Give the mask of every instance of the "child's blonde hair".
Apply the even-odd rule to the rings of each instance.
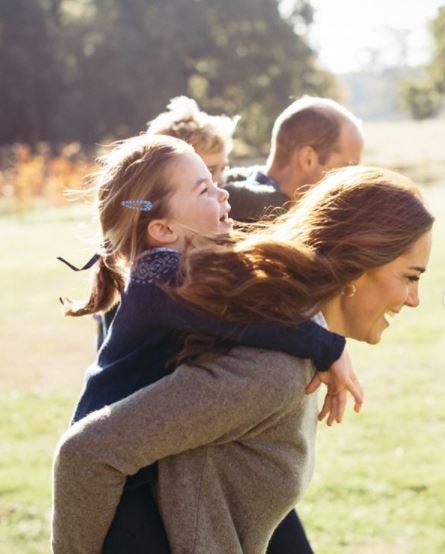
[[[151,133],[167,135],[181,139],[193,146],[199,155],[214,154],[223,151],[230,152],[233,146],[232,136],[240,116],[230,117],[225,115],[213,116],[200,110],[195,100],[185,96],[179,96],[170,100],[167,106],[167,111],[162,113],[149,123],[147,131]]]
[[[171,137],[146,133],[112,144],[109,152],[99,159],[101,167],[96,179],[97,206],[102,235],[99,264],[93,282],[90,298],[82,305],[74,307],[72,304],[66,311],[66,315],[78,316],[108,311],[118,300],[125,284],[126,271],[135,258],[147,248],[147,226],[151,220],[165,217],[168,213],[168,202],[174,191],[171,181],[170,171],[174,162],[183,155],[193,153],[193,148],[184,142]]]

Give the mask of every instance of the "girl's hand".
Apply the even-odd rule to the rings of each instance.
[[[322,408],[317,419],[321,421],[327,416],[327,425],[331,426],[334,422],[341,423],[346,407],[348,390],[354,399],[354,410],[358,413],[361,409],[364,398],[362,389],[356,374],[352,366],[350,357],[345,347],[341,356],[332,365],[328,371],[318,371],[305,390],[306,394],[310,394],[316,391],[323,382],[327,387],[327,391]]]

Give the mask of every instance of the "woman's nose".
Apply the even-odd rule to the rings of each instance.
[[[420,304],[419,291],[418,283],[416,282],[410,289],[405,304],[410,307],[416,307]]]

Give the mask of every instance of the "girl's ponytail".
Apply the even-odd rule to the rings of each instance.
[[[101,231],[102,245],[89,299],[83,303],[69,302],[64,315],[80,316],[105,312],[112,308],[119,300],[125,285],[127,275],[136,257],[149,247],[147,236],[147,227],[151,219],[165,218],[168,213],[168,202],[174,190],[168,170],[172,163],[184,155],[194,153],[193,148],[182,141],[171,137],[154,135],[147,133],[114,144],[110,151],[99,159],[101,168],[96,177],[97,206]],[[89,261],[82,270],[90,267]],[[72,264],[62,261],[73,269]]]
[[[118,302],[125,285],[125,281],[123,271],[119,265],[114,255],[104,255],[99,257],[99,264],[93,279],[92,287],[89,299],[84,304],[72,303],[64,313],[68,316],[80,316],[108,311]]]

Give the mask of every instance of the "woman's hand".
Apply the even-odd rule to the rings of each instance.
[[[355,372],[353,368],[349,354],[345,348],[341,356],[332,365],[328,371],[318,372],[307,386],[305,390],[306,394],[310,394],[316,391],[323,382],[327,387],[327,391],[322,408],[318,417],[321,422],[327,415],[327,425],[331,426],[334,422],[341,423],[346,407],[348,390],[354,399],[354,410],[358,413],[361,409],[364,399],[362,388]]]

